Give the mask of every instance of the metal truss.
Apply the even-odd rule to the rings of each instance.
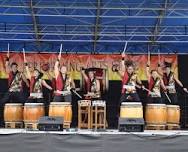
[[[10,18],[0,24],[0,41],[7,42],[19,43],[20,46],[26,45],[30,47],[29,43],[35,45],[36,42],[42,42],[41,46],[34,48],[46,51],[48,49],[42,44],[47,44],[48,48],[55,51],[57,45],[63,42],[66,50],[78,52],[78,50],[89,51],[102,52],[106,50],[114,51],[118,53],[122,50],[125,42],[129,42],[128,51],[138,50],[140,52],[147,51],[146,46],[151,43],[151,45],[157,45],[156,49],[162,48],[169,50],[170,44],[179,43],[188,45],[188,35],[187,31],[188,23],[188,3],[184,0],[176,0],[178,1],[171,0],[165,1],[151,0],[153,1],[141,0],[136,1],[128,0],[104,0],[100,1],[86,0],[30,0],[4,0],[0,2],[0,16]],[[16,18],[16,22],[11,22],[11,17]],[[168,21],[173,22],[173,27],[171,24],[167,24]],[[176,20],[184,20],[184,22],[179,22]],[[25,19],[28,22],[24,22]]]

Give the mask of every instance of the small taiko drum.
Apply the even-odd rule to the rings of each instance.
[[[70,102],[51,102],[49,108],[49,116],[62,117],[64,118],[64,122],[67,123],[71,123],[72,119],[72,106]]]
[[[4,112],[4,121],[7,122],[22,122],[23,120],[23,105],[20,103],[7,103],[6,105],[5,103]]]
[[[167,124],[175,124],[179,125],[180,121],[180,106],[176,105],[167,105]]]
[[[24,115],[23,113],[24,119],[24,123],[38,123],[38,120],[45,115],[44,104],[42,103],[25,103],[24,108]]]
[[[106,106],[106,102],[103,100],[95,100],[93,101],[92,102],[92,106],[105,107]]]
[[[143,108],[141,102],[124,102],[121,104],[120,113],[120,117],[123,118],[143,118]]]
[[[147,125],[166,125],[167,121],[167,106],[164,104],[147,104],[146,107],[145,118],[145,122],[146,120]]]
[[[79,106],[86,107],[91,106],[91,100],[79,100],[78,103]]]

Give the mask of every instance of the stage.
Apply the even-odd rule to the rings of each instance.
[[[156,152],[176,152],[178,151],[183,152],[187,152],[188,147],[187,143],[188,139],[188,131],[149,131],[149,130],[141,133],[123,132],[119,132],[116,130],[108,130],[103,132],[99,132],[84,130],[77,130],[71,129],[70,131],[54,132],[32,131],[27,130],[23,129],[0,129],[0,142],[1,152],[9,152],[13,151],[20,152],[34,152],[32,151],[39,152],[151,152],[149,151]]]

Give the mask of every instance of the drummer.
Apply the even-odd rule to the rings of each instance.
[[[188,92],[187,88],[185,88],[180,80],[175,76],[174,72],[172,72],[172,63],[166,62],[164,62],[164,71],[161,70],[161,64],[160,66],[158,70],[159,70],[160,73],[161,71],[160,75],[162,75],[164,83],[164,86],[165,84],[167,90],[167,94],[169,97],[172,103],[171,103],[167,100],[165,96],[164,97],[164,98],[166,102],[166,103],[171,104],[178,104],[177,93],[176,88],[176,84],[182,88],[186,93]]]
[[[50,90],[53,90],[52,87],[47,84],[45,80],[42,79],[43,74],[37,69],[34,69],[33,74],[33,76],[30,71],[30,70],[26,61],[24,61],[25,63],[26,72],[28,77],[30,81],[30,95],[27,101],[25,102],[30,103],[44,103],[44,100],[42,88],[43,86]]]
[[[25,99],[23,93],[23,83],[24,81],[29,88],[29,83],[26,78],[23,72],[18,71],[18,64],[16,62],[12,62],[10,65],[9,58],[9,53],[7,53],[7,55],[5,65],[5,69],[9,76],[8,77],[8,91],[1,100],[0,102],[1,106],[5,106],[3,105],[8,102],[11,102],[18,103],[16,102],[23,103],[25,102]]]
[[[53,93],[55,93],[54,97],[53,102],[72,102],[72,95],[71,91],[75,89],[75,85],[74,81],[67,72],[67,67],[65,66],[61,66],[60,68],[60,63],[61,55],[59,52],[58,58],[55,63],[54,69],[55,77],[55,85],[56,91]]]
[[[166,94],[166,88],[163,81],[160,76],[158,72],[156,71],[158,70],[151,70],[150,72],[150,65],[148,64],[147,63],[146,72],[148,80],[149,88],[148,97],[150,98],[148,98],[150,103],[162,103],[161,94],[161,87]]]
[[[120,100],[120,105],[123,102],[139,102],[140,100],[140,98],[137,92],[136,88],[142,88],[142,83],[139,78],[136,72],[134,65],[132,61],[125,61],[125,54],[122,54],[122,70],[116,72],[121,76],[122,80],[122,88],[121,92],[122,94]]]
[[[94,72],[93,68],[90,68],[86,70],[87,69],[82,68],[82,71],[81,72],[84,79],[86,83],[86,92],[87,94],[85,96],[86,98],[97,99],[101,98],[100,83],[100,81],[96,78],[95,71]]]
[[[29,88],[29,83],[26,78],[23,72],[18,71],[18,64],[15,62],[10,63],[9,60],[9,58],[10,56],[8,51],[5,64],[5,68],[6,72],[8,75],[8,91],[0,101],[0,121],[1,119],[0,125],[3,126],[3,122],[4,108],[3,108],[6,103],[11,103],[9,102],[18,103],[24,103],[25,101],[25,99],[23,91],[23,83],[24,81]]]

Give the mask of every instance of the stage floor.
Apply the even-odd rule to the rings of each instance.
[[[0,152],[9,152],[13,151],[20,152],[152,152],[178,152],[176,151],[184,152],[188,152],[188,131],[184,130],[168,131],[160,131],[146,130],[143,132],[118,132],[118,130],[108,130],[99,132],[87,130],[80,130],[70,129],[70,131],[49,131],[51,132],[43,131],[33,131],[22,129],[0,129]]]
[[[72,134],[85,135],[119,135],[129,134],[142,135],[150,135],[148,136],[157,135],[165,135],[163,136],[179,135],[188,136],[188,130],[146,130],[143,132],[120,132],[117,130],[112,130],[108,129],[104,131],[97,131],[85,129],[80,129],[82,130],[72,128],[72,129],[61,131],[41,131],[37,130],[19,129],[7,129],[1,128],[0,130],[0,134],[14,134],[18,133],[18,134],[22,133],[27,134],[31,133],[34,134],[46,134],[44,133],[51,134],[62,134],[69,135],[67,134],[74,135]]]

